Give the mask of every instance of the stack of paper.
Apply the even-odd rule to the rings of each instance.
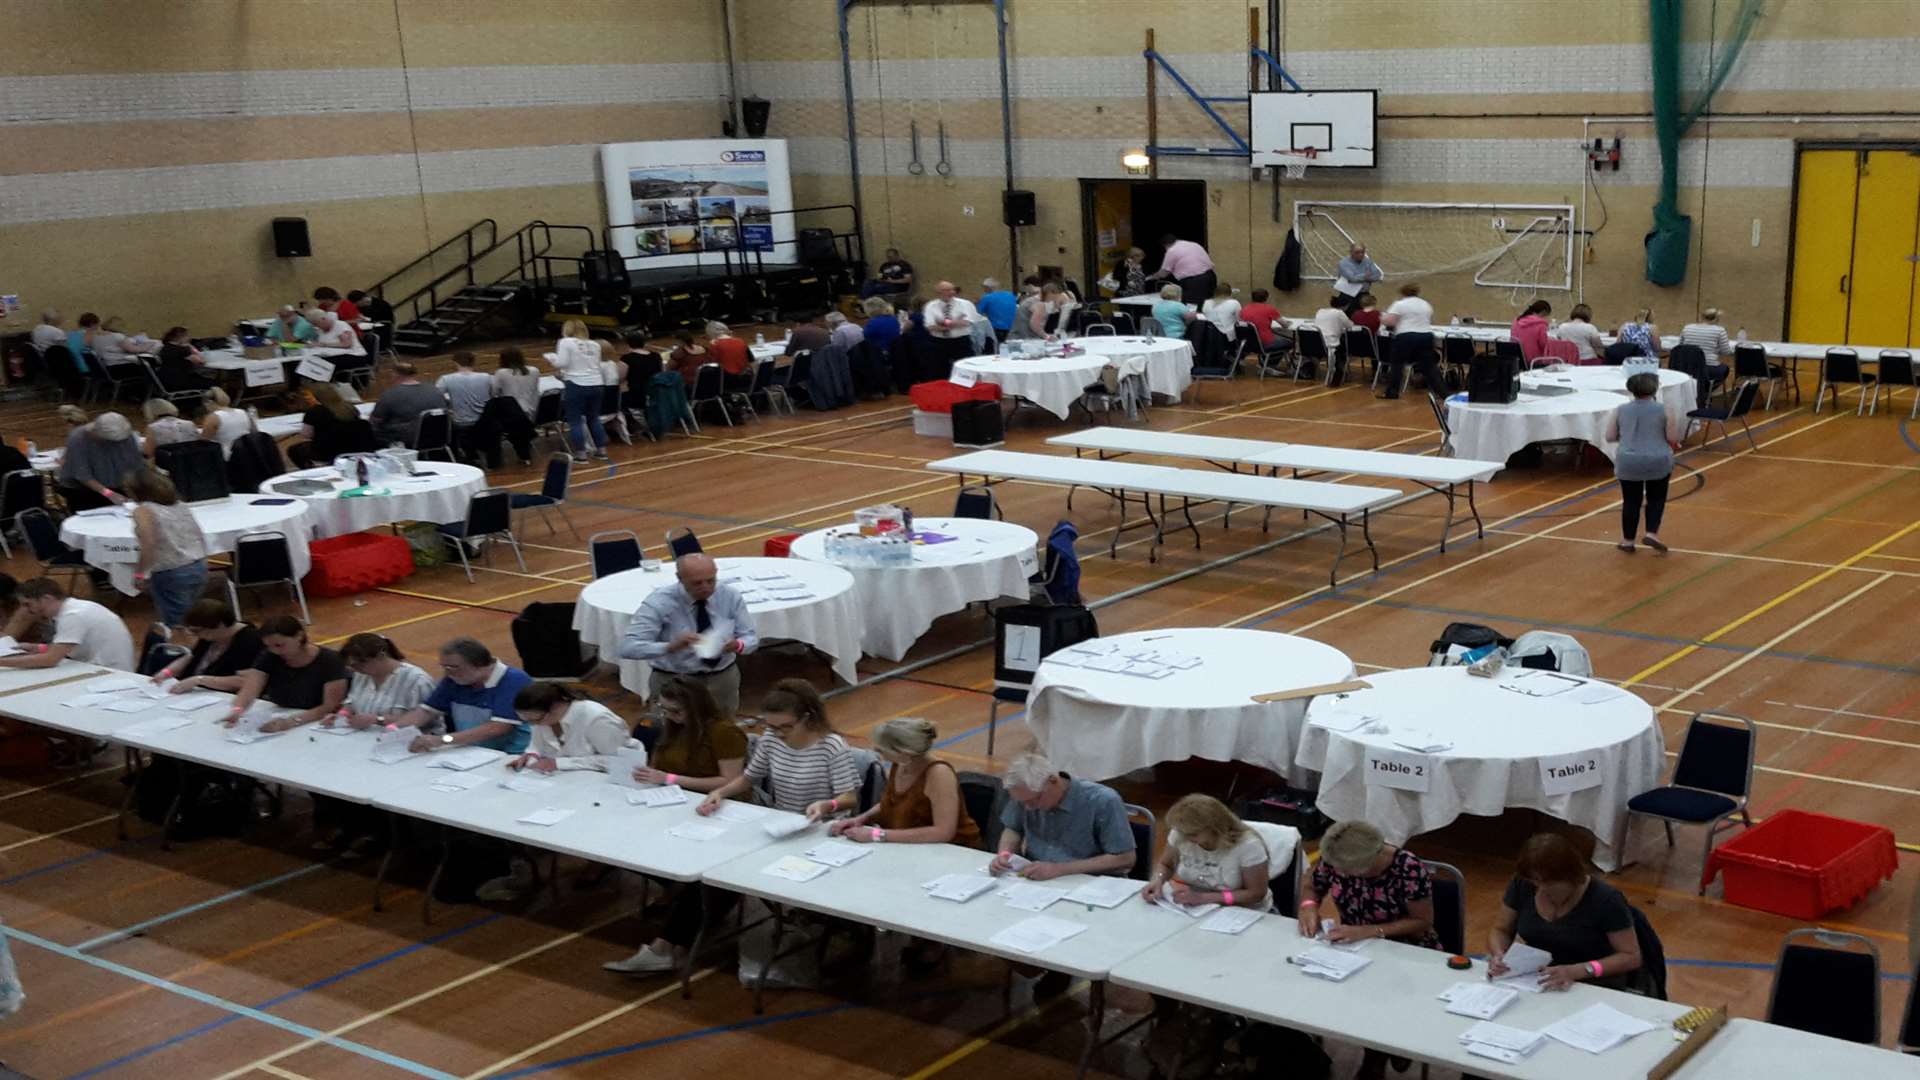
[[[1508,969],[1506,974],[1492,980],[1494,984],[1525,992],[1540,993],[1540,971],[1551,963],[1552,958],[1550,953],[1521,942],[1515,942],[1509,947],[1503,959]]]
[[[1605,1004],[1595,1004],[1543,1028],[1542,1033],[1566,1045],[1594,1054],[1602,1053],[1638,1035],[1653,1029],[1655,1024],[1623,1013]]]
[[[575,811],[568,809],[549,807],[545,807],[522,816],[515,821],[522,824],[545,827],[554,825],[572,816]]]
[[[1216,903],[1192,905],[1184,905],[1177,902],[1172,898],[1172,883],[1165,883],[1154,901],[1157,906],[1197,919],[1203,918],[1220,909],[1221,905]]]
[[[779,839],[794,835],[811,827],[815,823],[803,815],[782,813],[775,813],[766,816],[762,826],[767,835]]]
[[[843,867],[872,853],[871,847],[836,839],[824,841],[809,849],[804,853],[806,858],[814,862],[830,867]]]
[[[991,937],[990,943],[1022,953],[1034,953],[1046,950],[1067,940],[1086,930],[1086,925],[1049,916],[1037,915],[1005,928]]]
[[[1511,1064],[1517,1063],[1543,1045],[1546,1040],[1542,1033],[1489,1022],[1482,1021],[1473,1025],[1460,1035],[1460,1042],[1468,1053]]]
[[[447,774],[429,774],[435,776],[430,786],[433,790],[452,793],[475,789],[487,783],[486,777],[470,772]]]
[[[656,808],[685,804],[688,800],[688,794],[676,784],[630,790],[627,794],[628,804]]]
[[[552,779],[533,775],[517,774],[500,781],[500,786],[509,790],[525,793],[538,793],[553,787],[555,783]]]
[[[730,824],[738,824],[755,822],[772,811],[767,810],[748,804],[729,800],[721,803],[711,816],[714,820]]]
[[[455,771],[466,771],[490,764],[504,756],[502,752],[484,747],[461,747],[433,755],[430,763],[431,767]]]
[[[87,689],[90,693],[105,694],[118,693],[146,688],[150,685],[149,680],[135,677],[111,677],[87,682]]]
[[[1290,957],[1289,962],[1301,967],[1305,974],[1337,982],[1342,981],[1371,964],[1371,958],[1359,953],[1350,952],[1321,945],[1316,945]]]
[[[393,728],[381,732],[377,737],[374,750],[370,756],[375,763],[392,764],[407,760],[411,755],[411,742],[420,735],[418,727],[409,725],[405,727]]]
[[[810,881],[828,872],[829,866],[798,856],[786,856],[765,867],[763,872],[778,877],[797,882],[805,882]]]
[[[120,729],[115,737],[137,737],[157,735],[196,723],[191,717],[163,715],[156,718],[142,721]]]
[[[703,842],[714,839],[727,831],[726,826],[702,821],[692,821],[679,823],[668,830],[668,835],[693,842]]]
[[[1438,996],[1447,1003],[1446,1012],[1482,1020],[1490,1020],[1516,999],[1519,992],[1513,988],[1485,982],[1457,982]]]
[[[1175,669],[1153,661],[1129,660],[1122,669],[1122,673],[1137,677],[1149,679],[1160,679],[1169,677],[1175,673]]]
[[[1065,896],[1067,900],[1107,909],[1115,908],[1138,894],[1139,883],[1130,879],[1107,877],[1095,877],[1083,883]]]
[[[1220,907],[1197,924],[1199,929],[1222,934],[1238,935],[1260,920],[1262,913],[1254,909],[1239,907]]]
[[[191,712],[229,700],[229,695],[210,691],[198,691],[175,696],[165,704],[166,709],[181,712]]]
[[[1039,912],[1068,895],[1067,891],[1030,882],[1016,880],[1001,886],[998,892],[1007,905],[1017,910]]]
[[[1099,656],[1091,656],[1081,661],[1080,666],[1089,670],[1105,672],[1124,672],[1132,662],[1122,656],[1110,654]]]
[[[98,705],[99,710],[115,713],[133,713],[147,711],[155,707],[155,702],[139,694],[108,695],[110,699]]]
[[[1597,704],[1609,702],[1624,696],[1629,696],[1627,692],[1605,683],[1591,682],[1583,689],[1574,693],[1569,700],[1579,704]]]
[[[1534,697],[1548,697],[1587,686],[1586,680],[1545,670],[1534,669],[1519,671],[1500,681],[1498,685],[1506,689]]]
[[[633,788],[649,787],[633,777],[634,770],[648,766],[648,752],[643,746],[631,746],[617,750],[607,761],[607,776],[610,783],[621,786]]]
[[[930,897],[954,902],[963,903],[994,889],[997,881],[989,876],[975,873],[951,873],[923,884]]]

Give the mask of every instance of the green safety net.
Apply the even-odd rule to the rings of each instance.
[[[1709,108],[1713,95],[1726,80],[1762,14],[1761,0],[1741,0],[1726,46],[1717,52],[1706,85],[1692,105],[1683,112],[1681,103],[1682,47],[1685,0],[1649,0],[1649,31],[1653,110],[1661,159],[1660,196],[1653,209],[1653,229],[1645,236],[1647,280],[1658,285],[1677,285],[1685,278],[1691,241],[1692,219],[1678,210],[1678,167],[1680,139]]]

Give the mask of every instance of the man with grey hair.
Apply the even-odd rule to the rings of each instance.
[[[864,331],[860,325],[849,320],[846,315],[838,311],[828,312],[825,318],[829,331],[829,343],[845,348],[849,353],[864,340]]]
[[[457,637],[442,645],[438,659],[444,676],[422,703],[393,722],[397,727],[441,732],[417,736],[410,745],[411,752],[429,752],[459,746],[482,746],[515,755],[525,750],[531,734],[513,705],[518,693],[533,682],[528,674],[497,659],[484,643],[470,637]]]
[[[57,310],[49,308],[42,312],[40,324],[33,329],[30,336],[30,343],[35,350],[42,355],[53,346],[67,346],[67,333],[61,326],[62,318]]]
[[[713,558],[698,552],[680,556],[675,563],[677,582],[654,589],[635,612],[617,653],[623,659],[645,660],[651,667],[649,698],[657,698],[665,683],[677,677],[701,683],[714,699],[724,720],[731,722],[738,711],[740,680],[737,658],[758,648],[758,636],[752,616],[737,589],[719,582]]]
[[[264,336],[277,343],[299,344],[313,341],[317,335],[316,328],[291,305],[281,305],[274,320],[268,327]]]
[[[1003,778],[1009,799],[1004,807],[997,855],[988,868],[995,874],[1013,872],[1032,880],[1046,880],[1073,874],[1122,874],[1134,867],[1137,846],[1120,795],[1112,789],[1099,783],[1075,779],[1056,770],[1045,757],[1030,753],[1014,758]]]
[[[76,512],[124,502],[126,497],[114,489],[146,464],[127,418],[112,411],[100,414],[87,424],[73,429],[68,436],[58,476],[58,487],[70,511]]]

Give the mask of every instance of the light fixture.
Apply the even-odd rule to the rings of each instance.
[[[1143,148],[1132,148],[1123,152],[1121,162],[1126,171],[1132,175],[1144,175],[1150,170],[1152,159]]]

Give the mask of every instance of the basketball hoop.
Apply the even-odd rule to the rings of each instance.
[[[1305,177],[1308,168],[1317,157],[1317,148],[1307,147],[1285,153],[1289,159],[1280,166],[1289,179],[1301,179]]]

